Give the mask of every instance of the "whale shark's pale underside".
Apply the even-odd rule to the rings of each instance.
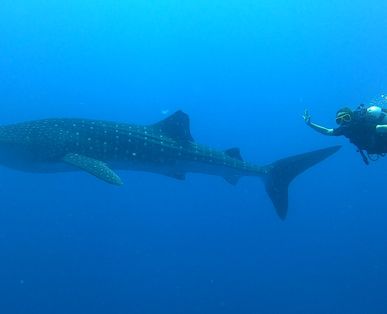
[[[47,119],[8,125],[0,127],[0,164],[19,170],[37,172],[56,172],[82,170],[111,184],[122,185],[122,180],[114,170],[118,169],[135,170],[157,173],[181,180],[185,179],[187,173],[202,173],[224,177],[230,183],[235,185],[242,176],[255,176],[263,178],[264,184],[280,218],[286,219],[288,204],[288,186],[297,175],[335,153],[340,147],[336,146],[286,158],[262,167],[247,162],[242,159],[239,149],[235,148],[224,151],[219,151],[195,142],[190,132],[189,117],[184,113],[179,111],[166,119],[153,125],[143,126],[113,122],[82,119]]]

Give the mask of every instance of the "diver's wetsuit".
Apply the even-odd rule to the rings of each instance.
[[[364,150],[369,155],[383,155],[387,153],[387,133],[378,133],[376,130],[376,126],[379,124],[378,121],[370,121],[366,119],[363,109],[357,109],[354,113],[352,121],[347,124],[344,124],[334,130],[333,133],[334,136],[344,136],[350,140],[350,142],[354,144],[362,155],[365,162],[367,163],[366,158],[363,152]]]

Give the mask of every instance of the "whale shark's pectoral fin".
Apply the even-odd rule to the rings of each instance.
[[[74,153],[69,153],[62,158],[64,162],[81,169],[108,183],[116,185],[122,185],[123,183],[120,177],[102,161],[98,160],[82,155]]]

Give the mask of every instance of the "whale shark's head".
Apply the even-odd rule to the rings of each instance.
[[[31,163],[32,158],[28,151],[20,145],[3,142],[0,141],[0,164],[9,168],[18,169],[22,170],[27,167],[27,164]]]

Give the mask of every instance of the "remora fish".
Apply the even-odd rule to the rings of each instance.
[[[183,181],[188,173],[202,173],[224,177],[230,183],[235,185],[242,176],[255,176],[263,178],[264,184],[280,218],[285,219],[287,215],[288,203],[288,186],[297,175],[335,153],[340,147],[336,146],[286,158],[262,167],[244,161],[238,148],[220,151],[196,143],[191,135],[188,115],[180,111],[162,121],[148,126],[143,126],[104,121],[81,119],[46,119],[9,125],[0,127],[0,163],[11,168],[32,172],[55,172],[83,170],[111,184],[121,185],[122,181],[113,169],[138,170],[162,174]]]

